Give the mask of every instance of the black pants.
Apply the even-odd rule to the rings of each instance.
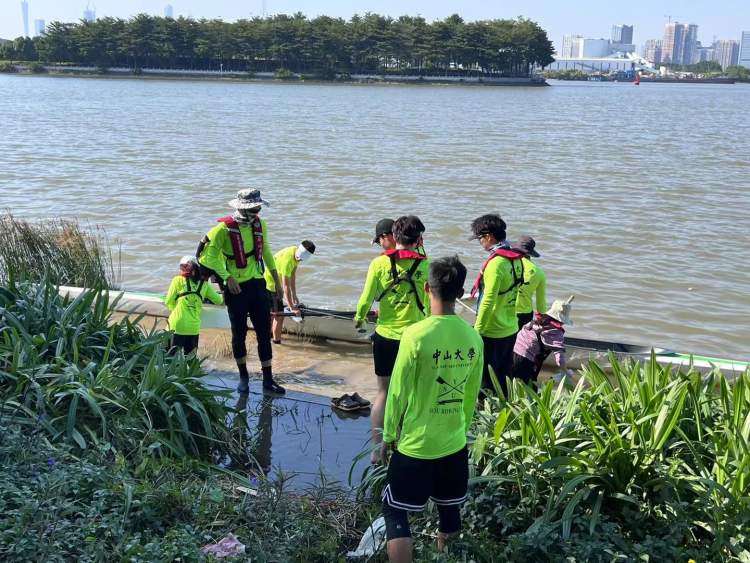
[[[501,338],[493,338],[482,336],[484,343],[484,368],[482,382],[482,389],[494,390],[489,373],[489,368],[491,366],[499,382],[504,394],[507,394],[507,386],[506,379],[511,376],[513,361],[513,348],[515,344],[516,335],[515,334]]]
[[[536,382],[541,366],[537,365],[538,364],[520,355],[514,353],[513,358],[512,377],[523,380],[525,383]]]
[[[256,334],[258,355],[260,361],[262,365],[272,359],[270,305],[266,289],[265,279],[253,279],[240,283],[241,293],[233,296],[228,290],[224,293],[231,325],[233,358],[237,359],[246,357],[247,353],[246,344],[246,338],[248,330],[247,320],[249,316]]]
[[[518,323],[518,327],[520,331],[522,327],[533,319],[533,312],[530,312],[526,313],[518,313],[517,315]]]
[[[183,335],[173,334],[172,336],[169,354],[174,355],[180,347],[183,351],[184,355],[187,355],[196,349],[197,349],[199,340],[199,335]]]

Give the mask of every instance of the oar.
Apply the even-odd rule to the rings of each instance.
[[[461,305],[467,310],[469,311],[476,316],[476,314],[477,314],[475,310],[460,299],[457,299],[457,302]]]

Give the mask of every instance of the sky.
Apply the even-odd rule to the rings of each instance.
[[[706,45],[714,39],[739,39],[742,31],[750,31],[750,0],[630,0],[626,2],[583,0],[574,1],[552,0],[425,0],[244,0],[93,0],[89,3],[96,11],[97,17],[109,16],[126,18],[139,13],[163,15],[166,4],[173,5],[174,14],[199,18],[220,18],[226,21],[262,15],[264,7],[267,14],[302,12],[309,16],[326,15],[348,18],[357,13],[372,12],[394,16],[404,15],[420,15],[431,21],[457,13],[467,20],[526,17],[538,22],[548,33],[555,46],[560,46],[564,34],[575,33],[594,38],[610,38],[612,24],[631,24],[635,26],[634,41],[638,46],[648,39],[662,38],[665,24],[670,16],[675,21],[699,24],[699,39]],[[88,0],[28,0],[30,34],[34,29],[34,19],[74,22],[80,19]],[[0,38],[11,39],[23,34],[21,0],[0,0]]]

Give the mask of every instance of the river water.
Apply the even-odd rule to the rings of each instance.
[[[320,249],[299,271],[299,295],[308,304],[346,308],[355,305],[369,262],[377,252],[369,245],[376,220],[416,212],[427,226],[426,246],[433,257],[456,252],[468,265],[473,278],[484,257],[476,242],[467,242],[468,223],[483,212],[498,212],[508,221],[510,237],[528,233],[536,238],[551,298],[576,293],[573,335],[670,347],[682,351],[749,359],[750,296],[748,289],[750,194],[750,86],[592,83],[557,83],[547,88],[336,85],[0,76],[0,206],[23,218],[74,217],[100,225],[122,241],[124,286],[165,290],[181,255],[191,252],[239,188],[258,187],[273,205],[265,211],[275,251],[309,237]]]

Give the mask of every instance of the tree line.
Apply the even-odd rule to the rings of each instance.
[[[52,22],[40,37],[19,39],[0,46],[0,59],[70,63],[104,68],[122,66],[137,69],[145,67],[212,70],[218,69],[255,72],[285,69],[293,72],[326,75],[341,73],[414,74],[479,74],[507,76],[528,76],[533,67],[544,67],[552,62],[553,49],[545,31],[536,23],[524,18],[465,22],[458,14],[429,24],[423,17],[402,16],[395,18],[370,13],[347,20],[323,16],[312,19],[299,13],[241,20],[231,23],[220,20],[157,17],[141,14],[127,20],[110,17],[76,23]]]

